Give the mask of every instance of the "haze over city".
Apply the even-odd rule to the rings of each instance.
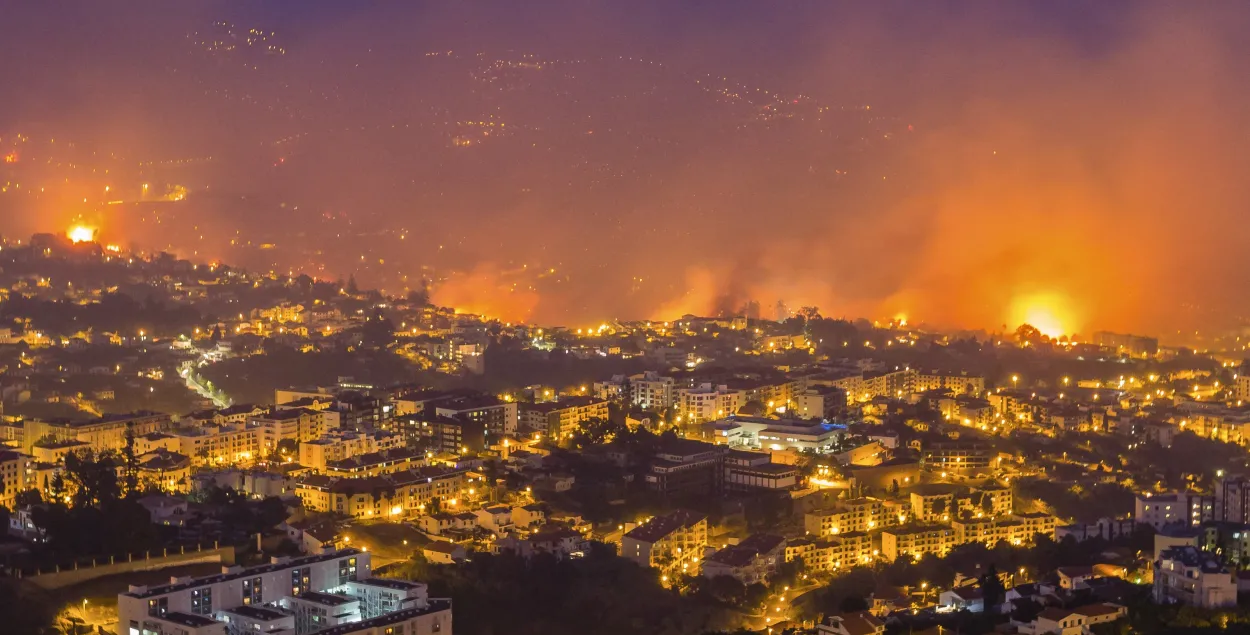
[[[1249,199],[1244,181],[1247,91],[1239,82],[1244,8],[1234,4],[1080,3],[785,3],[556,2],[522,8],[503,2],[375,4],[370,3],[201,3],[169,13],[156,4],[12,7],[1,48],[15,63],[0,70],[7,98],[0,110],[0,144],[12,161],[1,165],[0,228],[11,236],[64,229],[76,221],[95,227],[104,241],[205,259],[361,282],[398,295],[428,279],[438,302],[511,320],[581,325],[605,320],[733,313],[749,301],[819,307],[829,316],[914,319],[950,328],[1005,330],[1031,320],[1053,335],[1121,328],[1173,336],[1244,324],[1246,272],[1236,265],[1250,235],[1236,228]]]
[[[1249,4],[1223,1],[917,0],[250,0],[87,2],[6,2],[0,20],[0,635],[1158,635],[1250,632],[1250,234],[1243,227],[1250,198]]]

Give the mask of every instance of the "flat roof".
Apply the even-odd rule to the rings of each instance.
[[[376,627],[388,625],[406,621],[419,616],[451,610],[452,604],[451,599],[431,599],[425,607],[408,609],[393,612],[374,618],[357,622],[345,624],[318,631],[316,635],[347,635]]]
[[[257,605],[242,605],[228,609],[223,609],[222,612],[229,613],[242,616],[256,620],[271,621],[288,617],[288,614],[279,610]]]
[[[148,587],[140,591],[127,592],[123,595],[142,599],[154,597],[193,588],[265,573],[348,557],[358,556],[362,553],[359,549],[349,548],[333,552],[292,559],[279,563],[271,563],[244,568],[234,571],[195,578],[181,582]]]

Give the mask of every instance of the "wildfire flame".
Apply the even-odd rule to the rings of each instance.
[[[67,232],[67,236],[73,243],[94,242],[96,235],[96,228],[83,225],[74,225]]]

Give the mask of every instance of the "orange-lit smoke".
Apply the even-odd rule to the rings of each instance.
[[[1197,317],[1176,310],[1179,304],[1199,305],[1229,315],[1248,307],[1218,290],[1229,282],[1214,271],[1250,246],[1250,232],[1234,230],[1250,197],[1241,177],[1250,166],[1250,154],[1237,150],[1233,141],[1246,135],[1247,90],[1225,80],[1236,75],[1239,61],[1220,44],[1237,36],[1210,14],[1201,17],[1143,9],[1124,16],[1126,36],[1104,51],[1091,52],[1066,42],[975,35],[976,20],[935,26],[928,54],[894,76],[889,65],[879,73],[894,82],[917,82],[919,93],[933,99],[917,104],[916,117],[928,120],[908,136],[901,174],[881,174],[882,188],[896,179],[902,200],[853,210],[779,210],[741,225],[749,241],[758,230],[769,235],[749,257],[751,271],[743,277],[740,262],[707,266],[653,317],[673,317],[673,312],[710,312],[724,289],[735,284],[766,307],[780,298],[790,306],[819,305],[826,315],[884,317],[902,313],[931,324],[997,329],[1030,322],[1048,336],[1101,329],[1161,331]],[[850,59],[856,50],[885,50],[894,36],[885,28],[835,44],[829,59]],[[829,71],[831,84],[842,78]]]
[[[512,280],[491,263],[484,263],[467,272],[454,274],[432,287],[432,301],[438,305],[452,307],[460,312],[478,314],[508,322],[526,322],[533,316],[539,302],[539,294],[518,281]]]

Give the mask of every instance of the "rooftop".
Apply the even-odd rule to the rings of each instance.
[[[363,631],[372,628],[381,627],[402,622],[424,615],[445,611],[450,611],[452,607],[451,599],[431,599],[426,607],[407,609],[393,612],[374,618],[357,622],[345,624],[318,631],[316,635],[347,635]]]
[[[684,528],[690,527],[706,519],[706,515],[696,512],[685,510],[677,510],[666,515],[657,517],[646,523],[642,524],[625,534],[626,537],[644,542],[654,543],[663,539],[674,532]]]
[[[271,621],[287,617],[287,614],[279,610],[257,605],[242,605],[228,609],[223,609],[222,612],[240,615],[251,619],[265,621]]]
[[[354,548],[350,548],[285,561],[229,570],[223,573],[199,577],[179,582],[148,587],[136,587],[123,595],[143,599],[207,585],[305,565],[343,558],[358,556],[363,552]]]
[[[195,628],[216,624],[216,620],[200,615],[177,612],[169,612],[160,619],[185,626]]]

